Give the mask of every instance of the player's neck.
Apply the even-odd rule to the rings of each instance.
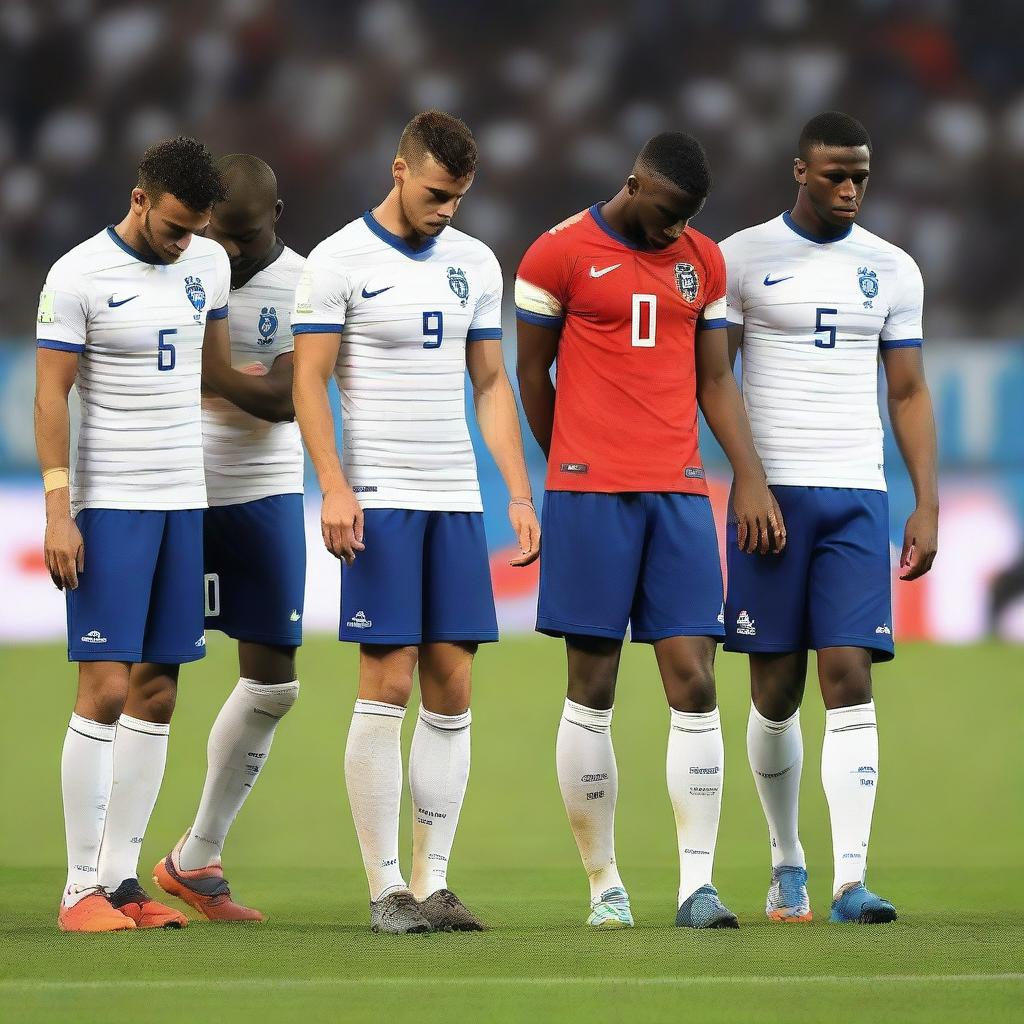
[[[616,232],[627,239],[635,245],[643,248],[646,240],[641,232],[630,222],[626,211],[629,194],[627,189],[624,187],[601,207],[601,214],[607,224]]]
[[[849,225],[838,226],[824,221],[816,212],[810,202],[804,201],[804,195],[801,191],[793,208],[790,212],[790,217],[795,224],[809,235],[821,241],[826,241],[839,238],[849,233],[851,229]]]
[[[371,211],[372,215],[384,229],[403,240],[413,249],[419,249],[428,237],[416,231],[406,217],[400,200],[397,186],[391,190],[383,201]]]
[[[114,226],[114,231],[124,243],[141,255],[149,262],[164,262],[151,248],[142,233],[137,229],[136,220],[130,212],[119,223]]]

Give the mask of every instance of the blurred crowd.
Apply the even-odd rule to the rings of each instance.
[[[800,126],[821,109],[843,109],[864,121],[873,137],[876,158],[861,223],[908,250],[921,265],[926,281],[926,331],[931,337],[1019,337],[1024,298],[1020,237],[1024,222],[1024,16],[1019,0],[849,0],[841,5],[799,0],[590,0],[584,3],[529,0],[178,0],[1,0],[0,9],[0,298],[4,338],[31,337],[36,297],[48,265],[74,244],[123,215],[141,151],[154,140],[180,133],[199,135],[217,152],[258,153],[276,169],[286,206],[280,235],[302,252],[385,195],[398,134],[412,113],[431,106],[457,113],[475,130],[482,156],[477,181],[456,223],[493,246],[509,275],[533,237],[565,216],[616,191],[642,142],[660,130],[683,129],[703,139],[715,172],[715,189],[696,226],[716,239],[777,214],[793,202],[791,163]]]

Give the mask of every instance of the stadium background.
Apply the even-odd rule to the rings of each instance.
[[[976,969],[1012,962],[981,938],[993,914],[1009,915],[1019,948],[1021,911],[1002,888],[1020,849],[1020,765],[1017,691],[1024,638],[1024,257],[1024,69],[1020,7],[1012,1],[858,0],[835,6],[796,0],[493,2],[484,7],[459,0],[129,2],[4,0],[0,7],[0,676],[10,708],[0,740],[5,809],[12,826],[0,840],[2,977],[84,977],[105,985],[112,970],[139,975],[138,961],[67,967],[57,944],[44,950],[62,855],[56,758],[75,676],[62,657],[63,603],[41,565],[42,502],[32,438],[33,326],[36,297],[50,262],[123,213],[139,156],[149,142],[184,131],[206,139],[215,152],[256,152],[275,167],[286,206],[279,233],[300,253],[382,198],[399,130],[414,112],[433,105],[459,113],[477,133],[480,171],[456,223],[494,247],[506,272],[506,362],[515,370],[511,282],[520,254],[543,229],[616,190],[643,140],[662,129],[688,129],[706,143],[716,185],[696,227],[718,239],[791,206],[790,165],[799,126],[820,109],[843,108],[866,122],[876,149],[862,224],[912,253],[926,278],[925,357],[939,424],[942,510],[939,561],[922,582],[896,585],[895,632],[904,650],[891,669],[884,751],[893,765],[879,797],[878,860],[922,927],[876,946],[834,938],[781,966],[746,945],[732,964],[738,975],[842,969],[846,949],[862,971]],[[287,927],[262,939],[192,939],[224,972],[319,972],[325,955],[370,974],[382,967],[329,929],[335,915],[356,922],[365,911],[357,855],[339,776],[347,708],[354,691],[354,654],[320,638],[301,653],[305,696],[232,840],[234,871]],[[590,955],[574,932],[535,933],[529,912],[576,922],[581,878],[549,760],[562,671],[558,644],[523,636],[485,653],[478,701],[474,777],[457,852],[471,893],[504,885],[507,900],[483,908],[531,937],[509,963],[537,974],[571,973]],[[631,690],[617,714],[620,760],[635,763],[623,785],[620,856],[638,864],[634,893],[642,912],[674,887],[668,810],[657,778],[664,710],[645,651],[630,651],[623,666]],[[745,943],[763,896],[763,824],[742,761],[743,663],[732,655],[720,659],[729,764],[720,876],[742,896]],[[149,864],[195,803],[207,726],[234,673],[229,646],[212,637],[210,655],[178,710],[167,781],[142,860]],[[530,630],[537,573],[508,570],[504,490],[491,460],[477,444],[500,617],[507,634]],[[310,563],[306,630],[332,632],[337,620],[336,563],[321,549],[315,481],[307,477]],[[677,971],[656,932],[591,966],[604,975]],[[901,461],[886,434],[894,553],[913,497]],[[752,987],[765,1018],[821,1020],[821,1006]],[[816,909],[827,896],[827,834],[819,792],[804,837],[816,850]],[[43,1000],[41,1015],[72,1007],[86,1020],[86,991],[3,988],[0,995]],[[958,719],[950,755],[943,716],[974,683],[985,688],[989,719]],[[949,806],[965,814],[959,839],[973,844],[971,882],[956,875],[957,851],[939,827]],[[900,1018],[936,1020],[968,996],[944,991],[932,1004],[919,992]],[[982,746],[979,769],[994,786],[946,775],[936,792],[931,775]],[[711,439],[704,450],[719,511],[729,474]],[[808,786],[814,791],[819,708],[807,708]],[[264,867],[295,869],[299,843],[303,868],[275,891]],[[527,757],[503,727],[510,718],[530,733]],[[302,936],[319,921],[321,956],[308,959]],[[542,492],[542,457],[526,440],[535,492]],[[461,945],[464,971],[493,973]],[[401,1008],[379,987],[373,1013]],[[428,966],[419,954],[397,971],[408,976]],[[942,929],[972,911],[961,933]],[[500,1019],[486,998],[476,1009]],[[725,976],[728,961],[703,969]]]

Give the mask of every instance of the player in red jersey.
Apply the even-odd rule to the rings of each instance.
[[[534,435],[548,457],[537,630],[566,639],[569,689],[557,741],[557,768],[563,799],[591,887],[590,926],[624,928],[634,923],[614,855],[614,812],[617,782],[610,724],[621,646],[629,622],[632,640],[653,644],[671,713],[667,766],[668,786],[676,820],[681,865],[676,924],[685,927],[738,927],[737,919],[722,903],[710,880],[721,805],[723,749],[713,670],[717,641],[723,637],[723,592],[716,533],[698,447],[698,402],[735,471],[732,513],[737,519],[739,545],[746,550],[781,551],[786,539],[780,515],[766,484],[728,359],[725,264],[716,243],[687,225],[703,206],[712,178],[700,143],[683,133],[664,133],[646,143],[623,187],[611,200],[583,211],[541,236],[523,257],[516,280],[519,380],[523,404]],[[556,387],[548,372],[557,358]]]

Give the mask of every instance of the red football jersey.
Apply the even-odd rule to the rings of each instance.
[[[598,204],[568,219],[539,238],[525,254],[516,277],[517,318],[561,330],[556,363],[556,403],[546,485],[549,490],[597,492],[674,492],[708,494],[699,451],[694,348],[696,329],[725,327],[726,273],[722,255],[715,241],[688,227],[677,241],[661,251],[641,250],[606,224]]]

